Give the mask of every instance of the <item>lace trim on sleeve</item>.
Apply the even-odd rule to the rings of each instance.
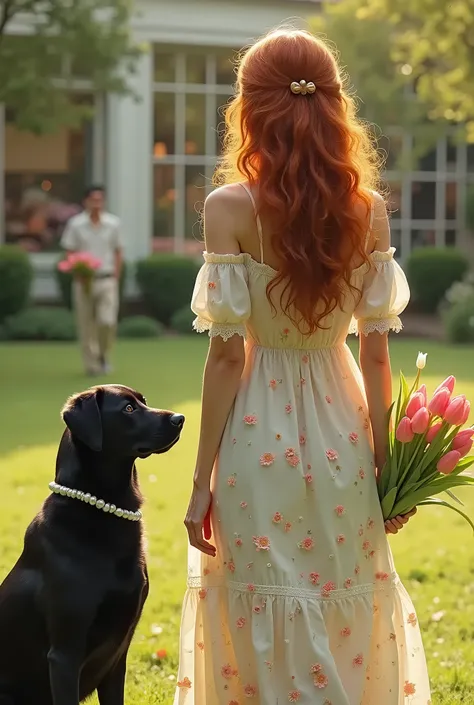
[[[398,333],[404,328],[401,319],[397,316],[390,316],[390,317],[374,319],[363,319],[359,320],[357,327],[355,331],[351,330],[357,334],[362,334],[366,336],[373,332],[377,332],[381,334],[391,331]]]
[[[246,329],[244,324],[214,323],[203,318],[197,317],[193,323],[193,329],[198,333],[208,332],[209,337],[221,337],[225,342],[236,334],[244,338],[246,337]]]
[[[205,252],[203,253],[204,261],[208,264],[244,264],[244,254],[242,253],[238,255],[228,254],[228,255],[212,253]]]
[[[376,270],[379,271],[383,270],[384,266],[393,261],[396,248],[390,247],[388,251],[380,251],[376,250],[372,252],[369,256],[370,261],[374,265]]]

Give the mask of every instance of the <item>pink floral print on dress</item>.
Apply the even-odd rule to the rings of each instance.
[[[322,665],[318,663],[314,664],[313,664],[310,669],[310,674],[314,675],[321,672],[322,670]]]
[[[248,506],[248,503],[246,501],[242,501],[240,504],[241,509],[245,510]]]
[[[330,448],[326,450],[326,458],[327,456],[328,460],[333,461],[337,460],[339,456],[338,455],[337,451],[331,448]]]
[[[339,534],[336,539],[337,543],[338,544],[340,545],[345,543],[345,537],[343,534]]]
[[[313,478],[312,474],[308,473],[304,475],[304,479],[306,482],[306,483],[310,484],[313,482]]]
[[[258,614],[260,614],[262,611],[262,607],[259,605],[255,605],[252,609],[253,613]]]
[[[295,450],[295,449],[290,447],[285,450],[285,457],[288,463],[291,467],[296,467],[300,462],[300,458],[298,454]]]
[[[361,480],[365,479],[365,472],[363,468],[359,468],[359,472],[358,473],[359,477]]]
[[[268,551],[270,548],[270,539],[266,536],[254,536],[253,539],[252,539],[257,551]]]
[[[344,582],[344,587],[347,589],[351,589],[353,586],[353,582],[352,578],[346,578]]]
[[[300,380],[300,385],[303,386],[306,384],[306,379],[303,377],[301,377]]]
[[[238,537],[235,539],[235,543],[236,547],[241,547],[243,544],[242,538]]]
[[[333,403],[332,402],[332,398],[330,396],[326,395],[325,397],[325,401],[329,404]]]
[[[208,288],[212,290],[216,289],[216,283],[212,281],[211,281],[209,282],[208,283]]]
[[[243,418],[244,423],[247,425],[256,425],[257,423],[257,417],[254,413],[249,415],[245,415]]]
[[[367,527],[370,531],[371,530],[373,529],[375,525],[375,521],[373,519],[369,518],[367,523]]]
[[[266,467],[271,466],[274,462],[276,458],[277,457],[273,454],[269,452],[264,452],[260,457],[260,465]]]
[[[404,686],[404,695],[407,697],[413,695],[415,695],[416,691],[416,687],[414,683],[412,683],[407,680],[406,679]]]
[[[201,588],[198,593],[199,598],[202,600],[206,598],[207,594],[207,589],[203,588]]]
[[[274,390],[277,388],[278,384],[277,380],[275,379],[271,379],[269,383],[269,387],[273,390]]]
[[[273,514],[272,522],[275,524],[279,524],[281,523],[283,519],[283,515],[279,512],[275,512],[274,516]]]
[[[248,585],[247,583],[247,591],[252,593],[255,592],[255,585],[253,583],[249,583]]]
[[[336,590],[336,584],[332,581],[327,581],[322,587],[322,596],[325,597],[330,597],[332,591]]]
[[[358,667],[362,666],[364,662],[364,658],[362,653],[358,653],[353,659],[352,663],[354,667]]]
[[[336,514],[338,517],[342,517],[345,513],[345,507],[342,505],[337,505],[334,510]]]
[[[234,561],[229,561],[227,565],[227,570],[228,568],[229,572],[234,573],[236,568],[235,565]]]
[[[315,543],[313,538],[309,536],[298,543],[298,547],[303,550],[308,551],[312,550],[314,547]]]
[[[350,627],[347,626],[343,628],[340,633],[342,637],[346,638],[351,636],[351,632],[352,634]]]
[[[210,570],[208,567],[205,567],[203,570],[203,575],[205,576],[209,575],[211,571]]]
[[[306,364],[309,362],[309,356],[307,354],[303,354],[302,358],[301,358],[303,363]]]
[[[316,688],[322,689],[326,688],[328,684],[328,678],[324,673],[320,672],[315,675],[313,681]]]
[[[288,414],[292,413],[293,409],[291,403],[287,403],[285,407],[285,412]]]
[[[256,697],[258,690],[256,686],[250,684],[246,684],[244,688],[244,693],[247,698],[252,698]]]
[[[417,619],[416,614],[414,613],[410,613],[407,620],[407,623],[413,627],[416,627],[418,622]]]
[[[204,651],[205,646],[203,641],[199,641],[198,643],[197,641],[197,646],[200,651]]]
[[[299,701],[301,696],[301,692],[298,690],[293,690],[288,693],[288,701],[292,703],[298,702]]]
[[[389,577],[390,577],[388,573],[386,572],[380,571],[375,574],[376,580],[383,581],[388,581]]]
[[[226,679],[230,679],[235,675],[235,671],[234,670],[230,664],[224,664],[221,669],[221,673],[222,677]]]
[[[244,628],[246,624],[246,620],[245,617],[241,617],[236,620],[236,626],[239,630],[240,629]]]
[[[357,444],[359,439],[358,434],[355,432],[351,432],[349,435],[349,439],[352,444]]]
[[[232,475],[228,477],[227,482],[228,486],[231,487],[235,487],[236,485],[236,476],[234,475]]]
[[[187,677],[186,677],[182,680],[177,682],[177,684],[178,688],[183,689],[191,689],[192,685],[192,684],[189,678]]]
[[[312,585],[316,586],[320,584],[320,574],[316,572],[311,572],[309,575],[309,581],[310,581]]]
[[[304,434],[300,434],[299,439],[299,444],[301,445],[305,445],[306,443],[306,435]]]
[[[285,524],[284,531],[287,533],[291,531],[292,527],[292,523],[290,522],[286,522]]]

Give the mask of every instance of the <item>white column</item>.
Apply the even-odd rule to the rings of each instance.
[[[5,112],[4,105],[0,103],[0,244],[4,243],[5,235],[5,171],[6,167],[5,158]]]
[[[147,256],[150,251],[152,231],[152,105],[152,58],[150,52],[142,55],[137,63],[136,72],[128,77],[128,83],[136,96],[109,95],[107,99],[107,146],[106,165],[108,200],[108,209],[121,218],[125,255],[126,259],[132,261]]]

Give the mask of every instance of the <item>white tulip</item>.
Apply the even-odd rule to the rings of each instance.
[[[419,352],[418,355],[416,363],[416,367],[420,370],[424,369],[426,365],[426,363],[427,353],[425,353]]]

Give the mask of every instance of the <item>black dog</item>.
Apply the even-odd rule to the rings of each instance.
[[[55,482],[50,485],[52,493],[26,531],[23,554],[0,587],[0,705],[76,705],[97,689],[100,705],[123,705],[127,652],[148,593],[148,583],[140,508],[142,502],[134,459],[168,451],[178,440],[185,420],[180,414],[149,408],[142,394],[121,385],[106,385],[92,388],[68,400],[62,413],[66,426],[58,451]]]

